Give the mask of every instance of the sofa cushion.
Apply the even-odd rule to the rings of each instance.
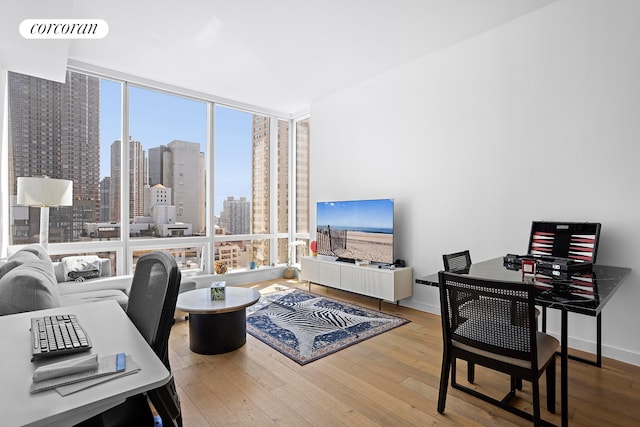
[[[104,277],[82,282],[68,281],[70,282],[59,282],[57,286],[58,290],[61,295],[66,295],[81,292],[85,292],[105,290],[116,290],[121,291],[125,294],[128,295],[130,287],[131,287],[132,275],[124,275],[120,276]]]
[[[188,279],[183,276],[182,275],[179,290],[179,294],[196,289],[196,282]]]
[[[7,272],[0,280],[0,315],[4,315],[36,310],[58,307],[60,306],[60,298],[52,267],[51,262],[39,259],[26,262]]]
[[[123,309],[126,309],[128,302],[128,297],[123,291],[112,289],[105,289],[103,290],[97,290],[86,292],[78,292],[69,294],[61,295],[60,298],[61,305],[65,306],[79,304],[87,303],[105,300],[116,300]]]

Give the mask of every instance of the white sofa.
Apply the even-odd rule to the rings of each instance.
[[[0,260],[0,315],[85,303],[109,299],[116,300],[125,310],[128,303],[128,297],[133,275],[111,276],[111,264],[109,259],[81,256],[64,258],[58,262],[53,262],[45,249],[41,245],[34,244],[24,247],[8,258]],[[182,277],[179,293],[197,288],[196,282]],[[83,280],[74,280],[75,274],[68,275],[71,268],[77,268],[81,271],[79,275]],[[98,270],[92,274],[86,272],[91,270]]]
[[[98,265],[99,272],[98,277],[81,281],[65,280],[63,263],[53,263],[47,252],[42,246],[33,244],[24,247],[6,259],[0,260],[0,315],[43,309],[109,299],[115,300],[125,309],[127,305],[129,288],[131,283],[131,276],[110,277],[110,264],[102,261],[95,264],[91,263],[90,270]]]

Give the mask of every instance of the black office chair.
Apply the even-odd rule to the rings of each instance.
[[[174,322],[174,314],[181,276],[175,259],[165,252],[153,252],[140,257],[137,262],[132,282],[126,313],[156,354],[162,361],[169,371],[171,371],[168,354],[168,341],[171,328]],[[162,420],[164,426],[182,426],[181,407],[172,375],[169,382],[164,386],[139,395],[132,396],[123,403],[100,414],[80,424],[81,427],[108,426],[154,426],[153,414],[148,402],[150,400]]]
[[[555,359],[559,344],[558,339],[537,331],[535,317],[535,290],[533,286],[519,282],[501,282],[485,280],[449,272],[439,272],[439,283],[443,333],[443,355],[437,411],[444,414],[449,377],[453,387],[532,421],[537,425],[553,425],[541,419],[539,391],[539,378],[546,370],[547,398],[547,408],[550,412],[555,413]],[[456,382],[455,359],[462,359],[510,375],[512,379],[509,391],[503,399],[499,400]],[[508,403],[516,394],[518,378],[532,382],[533,414],[512,406]],[[484,303],[464,307],[465,315],[461,315],[462,306],[469,300],[478,300]]]

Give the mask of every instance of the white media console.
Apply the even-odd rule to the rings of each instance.
[[[334,261],[331,257],[315,256],[306,256],[302,258],[300,279],[306,281],[384,300],[394,302],[411,296],[413,287],[413,275],[411,267],[393,268],[395,269],[380,268],[376,265],[356,265],[351,263]]]

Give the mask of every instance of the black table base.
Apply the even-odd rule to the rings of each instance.
[[[237,349],[243,346],[246,342],[246,310],[242,309],[230,312],[215,314],[189,314],[189,321],[190,348],[193,352],[201,354],[220,354],[229,352]]]

